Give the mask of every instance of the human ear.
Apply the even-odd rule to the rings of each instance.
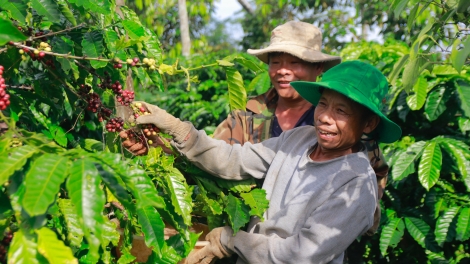
[[[372,115],[366,122],[365,126],[363,130],[363,133],[368,134],[372,132],[378,125],[380,121],[380,119],[378,115]]]

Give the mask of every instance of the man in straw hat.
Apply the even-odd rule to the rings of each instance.
[[[188,264],[201,263],[210,264],[213,260],[237,254],[239,263],[342,263],[345,249],[358,237],[363,234],[373,225],[377,199],[377,184],[375,174],[370,164],[367,148],[361,140],[365,133],[379,142],[392,143],[401,137],[401,130],[399,126],[387,118],[382,112],[389,86],[384,75],[374,67],[359,61],[348,61],[333,67],[323,75],[321,82],[298,81],[290,83],[298,93],[316,108],[314,115],[314,126],[303,126],[283,132],[280,136],[268,139],[260,143],[230,144],[207,136],[203,130],[197,131],[190,123],[181,121],[156,106],[142,102],[150,114],[137,117],[137,124],[152,124],[172,136],[172,145],[198,167],[218,177],[233,180],[241,180],[251,177],[264,178],[263,186],[270,202],[263,221],[252,217],[247,231],[239,231],[235,235],[229,226],[214,229],[205,237],[209,244],[202,249],[189,255],[186,260]]]

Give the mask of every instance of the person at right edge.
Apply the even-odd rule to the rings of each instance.
[[[314,115],[314,126],[303,126],[283,132],[280,136],[268,139],[260,143],[230,144],[207,136],[203,130],[197,131],[191,123],[182,121],[156,106],[141,102],[150,114],[139,116],[136,120],[136,124],[152,124],[172,137],[171,144],[185,157],[197,166],[217,177],[232,180],[241,180],[253,177],[259,179],[264,178],[263,188],[266,192],[270,204],[263,221],[256,217],[251,218],[247,231],[240,230],[236,233],[228,226],[214,228],[205,238],[210,243],[200,250],[191,252],[186,259],[186,264],[208,264],[217,259],[225,258],[234,254],[238,255],[237,264],[271,263],[275,264],[296,263],[342,263],[345,249],[359,236],[365,233],[374,223],[374,213],[377,203],[377,182],[365,147],[360,138],[365,134],[379,142],[392,143],[401,137],[401,128],[380,111],[385,108],[388,89],[388,83],[384,75],[373,66],[359,61],[348,61],[335,66],[325,73],[320,82],[295,81],[290,84],[304,98],[316,107]]]

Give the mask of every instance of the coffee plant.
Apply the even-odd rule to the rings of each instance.
[[[231,225],[236,232],[249,221],[251,215],[261,216],[267,207],[264,193],[251,181],[235,183],[212,178],[186,162],[180,157],[164,153],[161,148],[151,148],[146,156],[136,157],[122,148],[118,132],[130,128],[143,143],[151,145],[146,136],[157,134],[156,128],[144,126],[135,127],[129,117],[139,114],[134,107],[135,87],[165,91],[165,76],[180,76],[188,84],[196,79],[189,75],[194,68],[217,67],[226,72],[228,91],[228,101],[233,109],[244,107],[246,96],[242,75],[233,67],[236,62],[260,73],[258,68],[242,58],[233,57],[217,60],[211,64],[188,68],[177,64],[166,65],[157,35],[142,25],[135,13],[126,7],[107,0],[90,1],[36,0],[0,1],[0,125],[1,130],[0,145],[0,232],[2,261],[11,263],[131,263],[136,259],[131,253],[132,241],[135,235],[144,237],[146,245],[153,250],[147,263],[177,263],[193,249],[199,234],[190,231],[193,222],[201,221],[210,226]],[[177,234],[168,238],[165,237],[165,225],[175,229]]]

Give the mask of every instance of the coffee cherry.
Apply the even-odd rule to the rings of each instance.
[[[5,80],[3,77],[4,68],[1,64],[0,67],[0,110],[2,111],[6,109],[10,104],[10,96],[6,91],[7,85],[5,84]]]

